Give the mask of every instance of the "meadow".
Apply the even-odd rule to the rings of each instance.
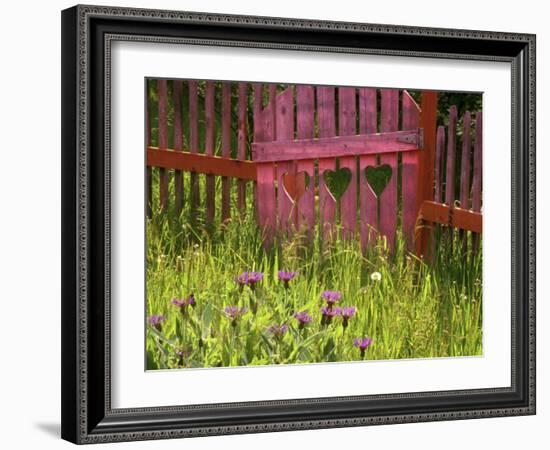
[[[249,208],[226,222],[207,226],[186,210],[178,217],[171,210],[155,212],[147,222],[146,294],[146,348],[147,370],[330,362],[343,361],[470,356],[482,354],[482,256],[463,249],[460,235],[445,228],[434,233],[434,256],[429,264],[406,251],[402,237],[398,234],[393,254],[385,248],[383,239],[365,252],[361,251],[359,239],[341,239],[337,229],[332,239],[323,239],[317,229],[312,239],[304,232],[278,239],[267,249],[262,243],[262,235],[253,217],[253,208]]]

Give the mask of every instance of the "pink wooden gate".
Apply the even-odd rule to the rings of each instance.
[[[254,139],[252,146],[252,157],[256,164],[258,220],[269,243],[277,232],[289,233],[299,229],[312,230],[318,219],[324,238],[334,232],[335,224],[340,223],[344,237],[351,237],[359,232],[363,248],[374,243],[377,233],[385,238],[389,248],[393,248],[398,222],[399,200],[402,204],[401,226],[409,247],[413,247],[418,206],[420,150],[423,146],[423,130],[419,129],[420,109],[406,90],[343,87],[303,86],[289,87],[277,94],[275,85],[268,85],[269,101],[266,107],[262,106],[263,84],[255,84]],[[375,170],[383,165],[392,170],[389,181],[377,197],[366,176],[367,169]],[[327,182],[327,173],[349,170],[350,182],[338,201],[332,193]],[[398,169],[401,157],[401,174]]]

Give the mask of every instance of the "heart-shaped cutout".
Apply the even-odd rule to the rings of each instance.
[[[351,181],[352,177],[351,170],[347,168],[340,168],[334,171],[330,170],[324,171],[323,176],[324,181],[328,189],[333,196],[338,202],[347,189]]]
[[[301,197],[302,197],[309,187],[310,181],[310,177],[308,173],[304,171],[302,171],[295,174],[285,173],[283,176],[283,185],[285,190],[288,195],[293,201],[295,203],[297,203]]]
[[[374,166],[367,166],[365,169],[365,175],[368,183],[373,191],[377,197],[381,194],[389,182],[391,178],[393,173],[392,169],[389,165],[385,164],[386,165]]]

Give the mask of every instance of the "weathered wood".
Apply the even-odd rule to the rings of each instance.
[[[421,220],[425,221],[453,227],[467,231],[478,233],[482,233],[482,214],[477,212],[461,208],[454,207],[444,204],[438,203],[431,201],[424,201],[421,208],[420,215]]]
[[[168,125],[167,121],[168,111],[167,86],[167,79],[160,79],[157,81],[158,91],[158,142],[159,148],[166,149],[168,146]],[[168,205],[168,171],[162,167],[159,172],[159,196],[160,208],[164,210]]]
[[[471,147],[470,129],[471,125],[471,117],[470,112],[466,111],[464,115],[463,130],[463,136],[461,160],[461,180],[460,203],[461,208],[465,209],[469,209],[470,205],[469,202],[470,198],[470,169]]]
[[[442,125],[437,128],[436,145],[436,154],[434,175],[435,177],[435,181],[434,200],[437,202],[442,202],[442,191],[443,193],[442,184],[442,163],[444,154],[445,140],[445,129]]]
[[[183,147],[182,107],[183,83],[181,80],[174,80],[173,91],[174,126],[173,131],[174,134],[173,143],[174,150],[178,151],[182,151]],[[175,203],[176,213],[180,214],[183,208],[184,182],[182,170],[176,170],[174,173]]]
[[[448,205],[453,205],[455,198],[455,163],[456,141],[457,110],[455,105],[451,105],[449,113],[449,117],[447,139],[446,171],[445,184],[445,203]]]
[[[296,211],[292,200],[283,187],[283,178],[285,174],[295,175],[296,171],[296,167],[291,160],[293,158],[286,158],[286,160],[279,161],[276,168],[277,176],[277,196],[278,216],[279,230],[286,232],[291,232],[293,223],[296,226]],[[282,140],[288,141],[294,139],[294,111],[293,90],[292,85],[277,95],[275,104],[276,108],[276,117],[275,121],[276,127],[276,138]]]
[[[377,133],[378,128],[377,107],[377,92],[375,88],[359,88],[359,109],[360,115],[359,130],[360,134],[372,134]]]
[[[471,116],[469,111],[466,111],[463,119],[463,133],[461,155],[460,180],[460,207],[464,209],[470,209],[470,169],[471,147],[470,129],[471,125]],[[467,251],[468,239],[467,233],[463,230],[460,231],[460,236],[463,242],[463,252],[465,255]]]
[[[269,245],[273,239],[276,214],[275,173],[275,167],[273,163],[257,164],[257,201],[258,223],[264,234],[264,241],[265,245]],[[262,142],[274,140],[275,135],[275,126],[274,115],[275,107],[274,102],[270,102],[265,108],[262,108],[263,96],[263,86],[259,83],[255,84],[254,142]]]
[[[189,93],[189,151],[192,153],[199,153],[199,133],[198,126],[199,122],[198,111],[198,82],[193,80],[188,81]],[[200,203],[199,181],[199,177],[197,173],[191,171],[190,178],[190,200],[191,216],[194,220],[198,213],[198,207]]]
[[[231,82],[224,82],[222,85],[222,130],[221,151],[222,157],[227,158],[231,156]],[[222,177],[222,204],[221,215],[222,221],[226,221],[231,217],[230,204],[231,178],[226,177]]]
[[[310,183],[308,187],[304,186],[304,192],[298,201],[298,226],[307,228],[309,236],[313,236],[313,231],[315,224],[316,217],[315,210],[315,171],[314,160],[301,160],[297,162],[297,173],[306,172],[309,176]],[[297,139],[308,139],[314,137],[314,96],[315,92],[313,86],[299,85],[296,89],[297,132]]]
[[[324,238],[327,239],[331,236],[334,230],[333,225],[334,227],[336,208],[336,200],[328,188],[324,179],[324,175],[326,171],[334,171],[336,167],[335,160],[333,159],[321,159],[318,161],[319,179],[319,199],[320,221],[320,225]]]
[[[145,113],[146,117],[146,135],[145,142],[146,148],[152,144],[151,131],[151,123],[150,112],[151,108],[150,95],[150,91],[151,81],[147,79],[146,84],[146,100],[145,98],[146,105],[146,109]],[[146,203],[147,217],[152,219],[152,209],[153,211],[152,202],[152,168],[147,166],[146,171],[146,185],[147,199]]]
[[[205,150],[205,154],[209,156],[214,156],[215,140],[216,129],[215,128],[215,83],[211,81],[207,81],[205,85]],[[215,215],[215,179],[213,175],[206,175],[206,222],[211,225],[214,221]]]
[[[246,141],[247,137],[246,122],[246,117],[248,104],[248,84],[243,82],[238,84],[238,109],[237,140],[237,158],[240,160],[246,160]],[[237,206],[242,216],[246,209],[246,182],[243,180],[239,180],[237,188]]]
[[[392,250],[394,246],[395,234],[397,223],[397,153],[386,153],[380,155],[380,165],[390,165],[392,171],[392,175],[386,186],[379,196],[379,208],[380,212],[379,223],[379,229],[382,236],[385,236],[388,248]],[[399,91],[395,89],[381,89],[381,131],[384,132],[396,131],[398,129],[399,107]]]
[[[475,134],[474,159],[472,190],[472,209],[477,212],[481,211],[482,173],[482,113],[478,112],[476,115]],[[479,249],[480,235],[473,235],[473,250],[476,254]]]
[[[378,217],[377,198],[367,180],[365,171],[367,166],[376,166],[376,157],[373,155],[359,155],[360,221],[361,243],[363,250],[376,243],[376,232],[378,228]],[[378,128],[377,105],[377,91],[373,88],[361,88],[359,91],[359,110],[360,114],[359,131],[362,134],[372,134],[377,132]]]
[[[340,168],[346,168],[350,170],[351,176],[350,183],[340,199],[341,219],[343,231],[345,237],[352,237],[356,229],[357,219],[357,157],[354,155],[340,158]],[[356,135],[356,92],[355,88],[343,87],[339,89],[339,109],[339,135],[342,136]]]
[[[415,226],[418,213],[417,207],[418,183],[419,152],[404,152],[402,155],[402,181],[401,185],[402,195],[402,226],[408,249],[414,251]],[[402,130],[414,130],[419,128],[420,109],[408,92],[404,90],[402,96]]]
[[[377,163],[375,155],[365,155],[360,157],[359,161],[360,185],[360,219],[361,241],[363,251],[369,246],[376,244],[376,236],[378,228],[378,218],[377,197],[368,182],[366,175],[366,168],[370,166],[375,167]]]
[[[423,150],[420,154],[419,161],[419,177],[417,201],[418,205],[416,210],[420,211],[421,203],[425,200],[432,200],[434,193],[434,175],[436,136],[437,104],[437,92],[433,91],[423,91],[421,99],[420,126],[423,131]],[[423,256],[429,259],[430,255],[428,254],[431,231],[430,227],[420,227],[415,231],[416,245],[416,252],[418,256]]]
[[[162,149],[150,146],[147,150],[147,166],[180,170],[215,176],[220,176],[240,179],[243,180],[255,180],[257,164],[251,161],[242,161],[233,159],[193,153]]]
[[[324,138],[287,140],[262,143],[252,143],[252,154],[254,160],[260,162],[310,159],[322,153],[324,157],[331,158],[350,156],[415,151],[421,147],[424,133],[419,129],[414,130],[398,131],[370,134],[363,134],[351,136],[336,136]]]
[[[256,121],[260,113],[263,108],[262,101],[263,103],[263,83],[252,83],[253,97],[253,118],[252,123],[253,131],[253,141],[258,141],[257,134],[257,130]],[[257,188],[257,184],[255,181],[253,184],[254,217],[257,223],[260,223],[259,216],[258,195]]]
[[[335,170],[335,163],[334,159],[321,159],[318,164],[319,172],[319,206],[320,224],[323,235],[326,239],[332,232],[332,227],[335,217],[336,205],[336,201],[326,185],[323,174],[325,170]],[[316,89],[317,101],[318,133],[319,138],[333,137],[336,133],[335,108],[335,90],[331,87],[318,86]]]

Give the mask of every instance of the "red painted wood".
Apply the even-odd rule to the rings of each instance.
[[[445,139],[445,129],[443,126],[439,126],[437,130],[436,145],[436,149],[435,168],[434,172],[435,178],[435,183],[434,200],[437,202],[442,202],[442,194],[443,190],[442,179],[442,163],[444,155]]]
[[[207,80],[205,87],[205,141],[205,153],[210,156],[214,156],[215,144],[215,83]],[[211,225],[214,221],[215,215],[215,177],[212,175],[206,175],[206,222]]]
[[[466,111],[464,115],[463,128],[463,136],[461,160],[461,180],[460,203],[460,207],[464,209],[469,209],[470,191],[470,168],[471,146],[470,130],[471,124],[471,117],[470,112]]]
[[[482,206],[481,202],[482,198],[482,138],[482,113],[478,112],[476,115],[475,134],[474,159],[472,193],[472,209],[476,212],[480,212]],[[473,238],[473,251],[476,252],[479,250],[480,236],[474,233]]]
[[[321,159],[318,161],[319,175],[319,199],[320,221],[320,225],[324,238],[329,239],[333,232],[333,227],[336,217],[336,201],[329,189],[327,187],[324,181],[324,174],[326,170],[334,171],[336,167],[335,160],[331,158],[329,159]]]
[[[183,82],[180,80],[175,80],[173,90],[174,125],[174,135],[173,146],[175,150],[180,151],[183,149],[183,138],[182,115]],[[180,214],[183,208],[184,182],[182,171],[176,170],[174,173],[175,197],[175,202],[176,212]]]
[[[340,199],[341,219],[344,234],[347,238],[352,237],[356,229],[357,219],[357,156],[340,157],[340,168],[346,168],[350,170],[351,174],[351,178],[350,183]],[[343,87],[339,89],[339,135],[343,136],[356,135],[356,92],[355,88]]]
[[[402,193],[402,226],[408,249],[411,251],[414,249],[415,235],[415,227],[417,216],[417,206],[419,158],[419,151],[402,153],[402,181],[401,185]],[[414,130],[419,128],[420,108],[408,92],[404,90],[402,94],[402,130]]]
[[[366,167],[371,166],[376,167],[377,163],[375,155],[365,155],[360,157],[359,161],[360,179],[360,221],[361,243],[363,251],[369,246],[375,245],[378,225],[377,197],[368,183],[366,176]]]
[[[167,88],[167,80],[163,79],[158,80],[158,147],[164,149],[168,148],[168,126],[167,119],[168,111]],[[160,208],[165,209],[168,205],[168,171],[165,169],[159,169],[159,194]]]
[[[393,154],[384,154],[380,156],[380,165],[390,165],[392,171],[392,175],[388,183],[380,195],[379,202],[380,215],[379,219],[380,223],[379,227],[381,235],[386,237],[388,248],[393,250],[397,220],[397,153]],[[395,131],[398,129],[399,107],[399,91],[395,89],[381,89],[381,132]]]
[[[368,183],[365,173],[366,166],[376,166],[376,157],[373,155],[363,155],[359,157],[360,221],[361,243],[362,249],[365,250],[367,246],[375,244],[376,232],[378,225],[377,198]],[[359,128],[361,134],[369,134],[378,132],[377,103],[377,93],[375,88],[361,88],[359,91],[359,111],[360,115]]]
[[[277,190],[278,218],[280,230],[288,232],[291,231],[291,224],[296,225],[296,209],[291,198],[283,187],[283,177],[285,173],[295,174],[296,168],[292,161],[279,161],[277,164]],[[289,140],[294,138],[294,117],[293,88],[290,86],[276,96],[276,136],[277,140]]]
[[[263,102],[263,83],[252,83],[253,97],[253,118],[252,122],[253,132],[253,142],[257,141],[257,132],[256,119],[263,108],[262,102]],[[258,199],[257,182],[254,180],[253,185],[254,216],[257,223],[259,223],[259,212]],[[252,154],[251,157],[252,160]]]
[[[433,91],[423,91],[421,97],[420,128],[423,129],[424,145],[419,157],[419,178],[417,200],[417,210],[420,211],[423,200],[432,200],[434,193],[434,178],[436,135],[437,107],[438,103],[437,92]],[[431,258],[429,245],[431,233],[431,227],[422,227],[416,235],[416,255]]]
[[[256,169],[257,163],[248,160],[242,161],[235,159],[188,152],[182,152],[171,150],[165,150],[154,147],[148,147],[147,152],[147,166],[154,167],[165,168],[196,172],[198,174],[203,174],[227,177],[248,181],[256,179]]]
[[[199,133],[198,126],[199,122],[198,111],[198,82],[192,80],[188,82],[189,92],[189,151],[192,153],[199,153]],[[190,179],[190,205],[192,218],[196,216],[198,207],[200,203],[199,182],[199,176],[196,172],[191,172]]]
[[[457,114],[457,110],[455,105],[450,106],[449,116],[447,142],[446,168],[445,187],[445,203],[448,205],[453,205],[455,198],[454,184],[455,170],[456,135]]]
[[[149,90],[150,92],[151,81],[147,80],[146,84],[147,88],[145,102],[146,100],[146,138],[145,142],[147,147],[152,144],[151,133],[150,108],[151,108]],[[152,168],[147,166],[146,171],[146,180],[147,202],[147,217],[152,218]]]
[[[336,201],[328,189],[324,181],[323,174],[324,170],[335,170],[335,160],[319,160],[319,210],[321,229],[326,238],[331,232],[335,217],[336,205]],[[336,132],[335,109],[335,90],[331,87],[324,87],[320,86],[316,88],[317,102],[318,130],[318,138],[334,136]]]
[[[257,205],[258,223],[264,234],[264,244],[269,245],[273,239],[276,214],[277,213],[275,187],[275,167],[273,163],[266,163],[264,164],[258,164],[256,168],[257,172]],[[266,107],[262,109],[263,87],[259,82],[254,87],[254,94],[255,98],[254,105],[254,141],[259,142],[272,141],[275,136],[275,128],[274,115],[275,105],[271,101]]]
[[[321,154],[332,158],[370,154],[377,154],[416,151],[421,141],[421,134],[418,129],[411,131],[398,131],[374,134],[366,134],[347,136],[337,136],[313,139],[306,139],[286,140],[252,144],[253,156],[256,161],[268,162],[308,159],[315,157]]]
[[[246,142],[247,136],[246,123],[248,92],[248,83],[239,83],[238,88],[238,109],[237,142],[238,146],[237,153],[237,159],[242,160],[246,160]],[[246,207],[246,182],[239,179],[237,189],[237,206],[242,215],[245,213]]]
[[[231,154],[231,82],[224,82],[222,85],[222,130],[221,151],[222,157],[230,158]],[[231,217],[230,204],[231,178],[226,177],[222,177],[222,208],[221,213],[222,221],[226,221]]]
[[[297,162],[297,172],[306,172],[310,178],[309,186],[302,196],[298,201],[298,226],[301,228],[307,228],[310,236],[313,236],[313,231],[316,222],[315,205],[315,172],[314,159],[310,160],[302,160]],[[297,139],[306,139],[314,137],[314,96],[315,92],[313,86],[299,85],[296,89],[297,131]]]
[[[359,88],[359,101],[360,123],[359,130],[361,134],[368,134],[377,133],[378,129],[377,108],[377,93],[375,88]]]

